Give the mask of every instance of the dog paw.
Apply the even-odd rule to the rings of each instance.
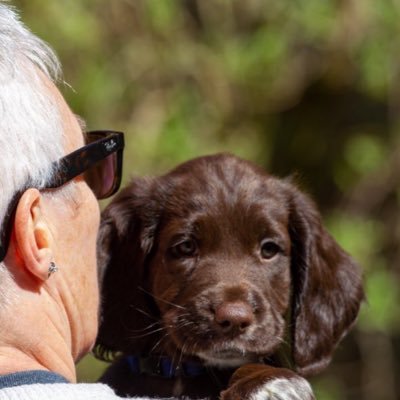
[[[250,366],[240,368],[234,376],[228,389],[221,393],[221,400],[315,400],[312,389],[307,380],[289,370],[261,366],[256,368]]]
[[[263,385],[259,390],[252,394],[249,400],[313,400],[315,399],[310,385],[303,377],[294,377],[289,379],[281,378],[272,380]]]

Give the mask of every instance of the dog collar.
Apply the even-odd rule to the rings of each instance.
[[[179,365],[174,365],[172,361],[169,357],[141,357],[129,355],[124,357],[132,374],[137,375],[144,374],[154,376],[161,376],[166,378],[185,377],[194,377],[206,374],[206,369],[202,364],[194,362],[184,362]]]

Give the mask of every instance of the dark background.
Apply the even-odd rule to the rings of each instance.
[[[133,175],[146,175],[164,172],[178,163],[194,156],[222,151],[229,151],[258,163],[277,176],[296,175],[301,186],[311,194],[319,205],[330,232],[363,266],[368,300],[352,333],[339,347],[335,360],[328,370],[312,381],[319,400],[391,400],[400,398],[399,375],[400,336],[399,289],[400,229],[399,220],[400,186],[400,112],[400,2],[393,0],[237,0],[83,0],[79,1],[15,0],[14,4],[22,11],[22,19],[57,51],[64,66],[64,78],[67,83],[62,89],[74,111],[85,118],[90,129],[110,128],[127,132],[124,183]],[[80,381],[95,380],[105,366],[89,356],[78,365]]]

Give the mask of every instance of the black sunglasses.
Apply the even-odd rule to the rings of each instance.
[[[114,194],[119,188],[121,182],[122,170],[122,163],[124,143],[124,136],[122,132],[108,131],[91,131],[86,133],[86,145],[63,157],[59,160],[53,163],[53,174],[51,179],[46,183],[36,189],[52,189],[59,188],[79,175],[83,174],[85,181],[98,199],[104,199]],[[22,195],[28,188],[33,187],[27,184],[13,196],[3,220],[0,236],[0,263],[5,258],[9,243],[12,227],[11,221],[14,215],[16,207]]]

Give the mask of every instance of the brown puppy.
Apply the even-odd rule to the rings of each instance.
[[[181,396],[219,398],[219,393],[226,388],[234,370],[243,365],[235,374],[228,389],[221,395],[225,399],[272,399],[275,392],[283,399],[313,399],[311,388],[302,377],[317,373],[330,362],[334,348],[355,320],[363,295],[359,268],[324,229],[318,212],[310,199],[289,182],[272,177],[253,164],[230,155],[222,154],[194,159],[181,165],[166,175],[152,179],[134,179],[103,212],[99,241],[99,260],[103,273],[103,310],[97,350],[100,355],[119,352],[129,356],[121,358],[107,371],[103,379],[123,395]]]

